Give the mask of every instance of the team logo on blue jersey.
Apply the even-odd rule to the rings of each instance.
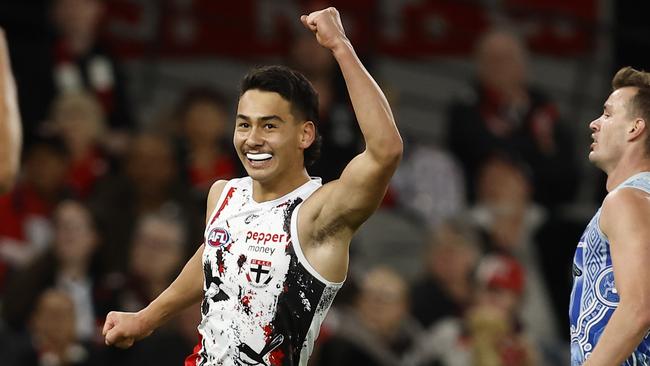
[[[229,243],[231,238],[229,232],[225,229],[217,227],[217,228],[212,229],[208,236],[207,241],[210,246],[215,247],[220,247]]]
[[[610,267],[605,270],[599,274],[596,280],[596,295],[599,301],[608,306],[613,307],[617,306],[620,299],[616,288],[615,288],[613,268]]]

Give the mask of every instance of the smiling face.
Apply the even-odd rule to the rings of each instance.
[[[637,92],[637,88],[633,87],[626,87],[615,90],[611,93],[604,106],[603,113],[600,117],[590,123],[589,127],[592,131],[592,136],[593,142],[590,147],[589,160],[605,172],[610,172],[622,157],[626,144],[631,139],[627,132],[633,126],[635,118],[632,117],[628,110],[628,104],[630,100]]]
[[[299,120],[292,112],[291,104],[277,93],[252,89],[245,92],[240,98],[238,106],[233,143],[239,157],[249,176],[260,183],[271,183],[281,178],[298,176],[304,170],[304,150],[311,145],[314,139],[315,130],[312,122]]]

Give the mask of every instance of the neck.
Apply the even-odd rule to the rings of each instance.
[[[644,153],[640,154],[636,154],[632,157],[628,156],[624,156],[612,170],[606,171],[607,175],[606,189],[609,192],[616,188],[616,187],[635,174],[642,172],[650,171],[650,159],[646,158]]]
[[[282,178],[263,182],[255,180],[253,180],[253,199],[257,202],[264,202],[276,199],[289,193],[310,180],[310,178],[305,168],[299,171],[291,177],[283,176]]]

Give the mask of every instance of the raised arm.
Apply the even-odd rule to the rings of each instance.
[[[184,309],[202,299],[203,295],[203,275],[202,256],[204,245],[201,246],[186,264],[182,271],[170,286],[145,308],[136,313],[116,312],[109,312],[103,328],[103,333],[106,345],[115,345],[121,348],[128,348],[136,341],[148,336],[157,328]],[[206,217],[207,222],[227,181],[219,181],[212,186],[208,197]]]
[[[17,99],[15,82],[13,76],[10,65],[8,48],[5,37],[4,31],[0,27],[0,194],[4,193],[10,190],[19,171],[20,153],[22,142],[22,131]]]
[[[331,50],[343,74],[354,110],[365,141],[365,151],[353,159],[344,170],[340,178],[326,185],[312,196],[305,204],[303,209],[307,210],[313,215],[315,231],[328,230],[335,226],[344,230],[350,236],[376,209],[382,200],[389,182],[401,158],[403,146],[391,109],[382,91],[358,58],[350,41],[346,36],[337,9],[329,8],[300,17],[304,25],[314,32],[318,42],[323,46]]]
[[[591,366],[620,365],[629,357],[650,329],[650,285],[647,280],[650,276],[650,227],[647,223],[647,219],[650,215],[650,198],[647,194],[635,189],[621,189],[610,194],[604,201],[600,222],[601,228],[609,240],[614,272],[615,285],[620,301],[591,355],[584,365]]]

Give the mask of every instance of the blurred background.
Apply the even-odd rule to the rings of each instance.
[[[559,365],[568,364],[568,309],[573,251],[583,229],[605,196],[605,176],[588,164],[589,122],[599,116],[615,70],[624,65],[647,69],[650,26],[646,19],[648,4],[608,0],[369,0],[324,2],[303,0],[33,0],[0,2],[0,26],[6,30],[19,94],[25,139],[21,177],[14,190],[0,198],[0,359],[3,365],[180,365],[198,341],[199,308],[192,308],[126,352],[105,347],[99,331],[109,310],[137,311],[158,295],[171,281],[202,240],[206,194],[212,182],[245,174],[230,144],[240,79],[253,65],[286,64],[306,74],[320,95],[324,157],[308,172],[329,182],[364,145],[341,76],[329,51],[321,49],[299,21],[299,15],[328,6],[337,6],[355,49],[388,96],[405,142],[405,155],[380,209],[362,228],[352,243],[350,274],[322,328],[310,365],[438,365]]]

